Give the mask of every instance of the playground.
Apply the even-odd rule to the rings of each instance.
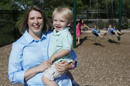
[[[74,43],[73,48],[75,51],[77,55],[78,66],[73,70],[70,70],[70,74],[71,72],[73,79],[76,81],[77,85],[75,86],[130,86],[130,12],[127,10],[130,10],[130,5],[129,0],[66,0],[61,2],[61,0],[3,0],[0,4],[0,28],[0,41],[0,86],[22,86],[24,85],[17,84],[13,85],[9,82],[8,75],[8,66],[9,56],[11,49],[11,43],[20,37],[19,29],[18,28],[18,24],[20,23],[23,13],[23,11],[27,8],[32,5],[37,5],[41,7],[44,11],[47,16],[48,20],[48,24],[52,14],[51,14],[53,9],[58,6],[60,5],[62,6],[66,6],[72,8],[74,13],[74,20],[72,32],[75,33],[76,31],[76,21],[82,19],[84,19],[84,23],[92,29],[93,25],[97,25],[99,30],[107,30],[109,24],[116,25],[118,30],[122,32],[123,34],[119,38],[110,36],[107,34],[102,38],[96,37],[90,32],[85,32],[87,31],[82,32],[81,36],[80,37],[80,44],[76,45],[76,36],[74,36]],[[75,35],[77,34],[72,34]]]
[[[100,39],[100,38],[97,39],[97,43],[95,43],[94,38],[91,33],[82,33],[81,38],[81,45],[78,45],[77,48],[74,48],[77,54],[78,63],[78,67],[73,70],[71,70],[71,72],[75,80],[78,84],[80,86],[129,86],[130,84],[130,62],[130,52],[129,54],[130,48],[130,31],[124,31],[120,41],[110,42],[108,40],[107,34],[104,39]],[[22,85],[11,85],[8,79],[8,63],[9,55],[11,48],[11,44],[7,45],[0,47],[0,86],[24,86]]]

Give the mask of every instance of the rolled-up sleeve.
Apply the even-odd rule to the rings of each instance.
[[[9,59],[8,70],[8,77],[9,79],[12,84],[18,83],[21,84],[19,83],[23,84],[24,82],[24,75],[25,71],[23,70],[22,63],[22,50],[21,46],[15,43],[13,43],[12,48]]]

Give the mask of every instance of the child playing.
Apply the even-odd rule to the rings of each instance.
[[[119,31],[114,28],[116,27],[113,28],[111,24],[108,26],[108,32],[110,36],[111,34],[112,40],[114,40],[113,36],[116,36],[119,41],[121,35],[122,35],[120,31],[119,33]]]
[[[108,27],[108,31],[110,35],[114,35],[119,36],[120,34],[121,33],[114,28],[113,29],[111,23]]]
[[[102,37],[106,34],[102,32],[100,32],[97,28],[95,24],[93,29],[92,30],[92,34],[93,32],[94,36],[104,38]]]
[[[73,62],[72,58],[70,57],[72,57],[70,53],[72,46],[72,37],[69,31],[69,27],[71,24],[73,20],[73,12],[68,8],[63,7],[59,7],[55,9],[52,16],[53,20],[53,26],[54,28],[52,36],[50,40],[50,44],[51,42],[49,49],[49,55],[50,59],[49,61],[52,65],[48,69],[44,71],[42,80],[45,85],[48,86],[58,86],[58,85],[54,80],[59,77],[62,75],[58,73],[58,71],[55,66],[56,64],[57,63],[61,61],[65,61],[64,60],[68,62],[69,63]]]

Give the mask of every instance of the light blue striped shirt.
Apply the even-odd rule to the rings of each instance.
[[[22,37],[15,42],[13,43],[12,48],[10,55],[8,67],[8,73],[9,81],[10,79],[11,83],[16,84],[14,83],[23,84],[26,86],[45,86],[42,82],[41,78],[42,78],[43,73],[38,73],[33,77],[28,80],[29,81],[24,81],[24,75],[25,71],[29,69],[37,66],[44,61],[49,59],[48,52],[49,39],[52,34],[53,33],[48,33],[46,36],[43,32],[41,39],[42,40],[34,40],[30,34],[26,31],[25,32]],[[65,74],[63,74],[62,77],[61,77],[55,81],[57,82],[59,86],[72,86],[72,83],[69,77]],[[75,55],[74,58],[76,57]]]
[[[56,31],[54,28],[52,35],[50,39],[49,52],[49,57],[50,57],[54,54],[64,49],[67,50],[71,50],[72,48],[72,37],[70,31],[69,33],[69,28],[68,27],[64,28],[61,30],[57,32]],[[56,60],[55,63],[57,63],[63,60],[67,61],[68,62],[72,62],[73,60],[71,53],[67,54],[67,55]]]

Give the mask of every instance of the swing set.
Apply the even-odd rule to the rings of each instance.
[[[76,31],[75,28],[76,28],[76,5],[77,5],[77,0],[73,0],[73,6],[74,8],[73,8],[73,13],[74,13],[74,20],[73,20],[73,31],[74,31],[74,36],[73,36],[73,47],[76,48]],[[118,30],[121,31],[121,21],[122,21],[122,0],[119,0],[119,18],[118,18]],[[98,24],[98,16],[100,15],[98,13],[99,13],[98,5],[97,5],[97,21],[96,22]],[[112,19],[113,19],[113,15],[114,15],[114,10],[113,10],[113,0],[112,0]],[[118,37],[118,40],[120,40],[120,36]],[[106,4],[107,4],[107,0],[106,0]],[[106,5],[106,9],[108,6]],[[90,7],[91,7],[91,4]],[[98,0],[97,1],[98,2]],[[107,11],[108,12],[108,11]],[[108,13],[107,13],[108,14]],[[108,15],[107,15],[108,16]]]

